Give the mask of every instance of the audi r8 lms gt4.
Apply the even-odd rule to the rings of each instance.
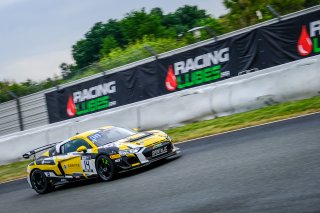
[[[129,129],[111,126],[108,126],[97,129],[88,131],[74,136],[64,141],[43,146],[24,154],[23,157],[27,159],[33,155],[34,161],[29,164],[27,168],[27,179],[29,184],[37,193],[42,194],[51,191],[55,186],[78,180],[93,178],[98,178],[103,181],[108,181],[112,179],[116,173],[120,173],[141,167],[162,159],[180,156],[180,149],[175,146],[169,136],[164,132],[157,130],[139,132]],[[40,157],[36,158],[36,153],[45,151]]]

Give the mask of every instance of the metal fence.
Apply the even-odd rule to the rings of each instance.
[[[47,109],[45,99],[44,92],[39,92],[41,93],[36,93],[28,96],[22,97],[18,99],[19,101],[14,100],[4,103],[0,105],[0,135],[4,135],[12,133],[19,131],[28,129],[48,124],[48,120]],[[21,116],[19,119],[19,111],[20,110]]]
[[[16,103],[15,101],[11,101],[1,104],[0,109],[0,121],[1,119],[0,126],[0,135],[9,134],[7,133],[15,132],[20,130],[19,125],[18,113]]]

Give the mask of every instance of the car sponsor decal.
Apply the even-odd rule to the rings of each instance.
[[[111,160],[112,159],[116,159],[121,158],[121,155],[119,154],[113,154],[115,155],[110,155]]]
[[[165,147],[164,147],[157,149],[156,149],[152,151],[152,157],[155,157],[168,152],[167,147],[166,145]]]

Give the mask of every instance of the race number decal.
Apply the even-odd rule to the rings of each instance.
[[[81,163],[83,171],[84,172],[88,175],[95,174],[96,174],[95,163],[94,159],[90,159],[92,158],[89,156],[82,156],[81,161]]]

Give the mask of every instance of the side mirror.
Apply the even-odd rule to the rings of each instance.
[[[80,146],[76,151],[78,152],[82,152],[86,153],[87,152],[87,148],[84,146]]]

